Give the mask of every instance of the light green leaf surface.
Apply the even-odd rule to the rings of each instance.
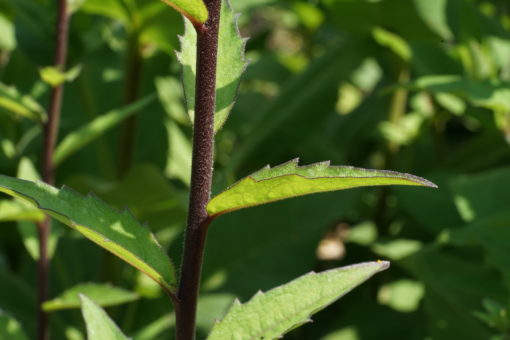
[[[91,283],[77,285],[65,291],[56,298],[43,303],[43,309],[48,312],[66,309],[80,308],[80,294],[84,294],[100,306],[105,307],[119,305],[136,300],[138,296],[136,293],[107,284]]]
[[[455,37],[449,27],[447,13],[448,0],[413,0],[419,15],[422,19],[429,27],[443,38],[449,40]]]
[[[372,30],[372,34],[375,40],[381,45],[389,48],[397,55],[407,62],[411,61],[412,55],[412,51],[409,45],[403,38],[396,34],[386,30],[380,27],[376,27]]]
[[[245,43],[247,41],[240,36],[237,26],[237,18],[232,9],[228,1],[223,1],[222,4],[219,35],[217,65],[216,84],[216,106],[214,126],[215,133],[224,125],[234,104],[241,76],[247,65],[244,55]],[[195,93],[196,57],[196,48],[197,38],[195,30],[190,23],[186,23],[185,28],[185,34],[181,38],[181,52],[178,53],[178,58],[182,65],[183,79],[186,100],[189,116],[194,121]]]
[[[29,213],[29,208],[35,219],[22,218],[22,216],[18,216],[17,228],[25,247],[32,258],[36,261],[39,259],[40,252],[39,247],[38,229],[35,223],[44,220],[45,216],[43,212],[32,205],[21,199],[15,199],[13,202],[27,209],[27,213]],[[20,158],[17,174],[17,178],[33,181],[40,180],[40,176],[32,161],[26,157]],[[47,253],[50,260],[53,256],[59,239],[60,226],[57,220],[52,222],[52,227],[48,236]]]
[[[10,114],[27,118],[40,122],[44,122],[47,118],[46,112],[35,100],[28,96],[20,94],[16,88],[7,86],[1,83],[0,84],[0,112],[5,111]]]
[[[416,176],[392,171],[363,169],[346,166],[330,166],[329,162],[316,163],[308,166],[298,166],[298,158],[273,168],[269,165],[255,173],[239,181],[210,200],[207,206],[208,213],[212,216],[248,207],[254,206],[288,198],[314,193],[332,191],[365,186],[398,185],[406,185],[436,187],[433,183]]]
[[[311,321],[310,316],[326,307],[343,296],[375,274],[388,268],[389,262],[379,261],[359,264],[335,269],[320,273],[310,273],[282,286],[273,289],[265,293],[260,292],[244,305],[240,304],[238,300],[231,308],[223,320],[216,324],[209,335],[208,340],[268,340],[277,338],[289,331],[303,324]]]
[[[40,210],[17,201],[13,200],[0,200],[0,222],[11,221],[42,221],[44,218],[44,214]]]
[[[24,332],[22,327],[18,321],[0,311],[0,339],[17,340],[27,340],[29,339]]]
[[[58,189],[41,182],[31,182],[10,177],[0,175],[0,191],[16,197],[25,199],[42,209],[56,219],[76,230],[92,241],[114,254],[146,274],[167,290],[172,290],[175,283],[175,276],[172,264],[164,251],[148,228],[141,225],[137,222],[129,211],[120,212],[113,209],[105,203],[92,195],[83,196],[66,187]]]
[[[58,166],[63,161],[74,153],[100,136],[130,116],[138,112],[147,106],[156,98],[155,95],[149,95],[123,108],[110,111],[98,117],[86,125],[75,131],[67,135],[59,145],[57,146],[54,157],[54,163]]]
[[[88,340],[104,339],[105,340],[128,340],[128,339],[111,319],[105,311],[90,299],[84,295],[80,294],[83,317],[85,321],[87,330],[87,336]]]
[[[14,25],[10,18],[7,17],[4,13],[0,13],[0,32],[3,32],[0,35],[0,50],[11,51],[15,49],[17,44],[16,39]]]
[[[162,0],[162,1],[175,9],[186,17],[192,22],[196,24],[203,24],[207,21],[208,17],[208,12],[206,6],[202,0]]]
[[[77,78],[81,72],[81,65],[78,65],[65,72],[64,72],[55,67],[51,66],[45,67],[40,69],[39,72],[41,79],[46,83],[53,87],[58,86],[65,82],[70,82]]]
[[[471,102],[473,105],[499,112],[506,112],[510,111],[510,83],[501,81],[477,80],[469,79],[465,77],[454,75],[432,75],[419,78],[414,82],[413,86],[419,89],[428,90],[434,93],[448,93],[457,95]]]

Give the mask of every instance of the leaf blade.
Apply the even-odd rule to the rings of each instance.
[[[81,148],[88,144],[125,119],[134,114],[135,114],[155,100],[155,95],[150,95],[120,109],[115,109],[104,114],[98,117],[79,129],[68,134],[57,147],[55,151],[54,158],[55,167],[59,165],[66,159]]]
[[[298,166],[298,158],[273,168],[268,166],[251,175],[244,178],[210,200],[207,206],[207,210],[210,216],[216,216],[228,212],[244,208],[272,202],[288,198],[314,193],[332,191],[365,186],[396,185],[408,185],[436,187],[433,183],[419,177],[407,174],[382,170],[370,170],[345,166],[330,166],[329,162],[316,163],[308,166]]]
[[[57,297],[51,300],[44,302],[42,306],[43,310],[49,312],[67,309],[71,309],[80,308],[80,294],[86,295],[88,297],[101,307],[106,307],[118,305],[130,302],[139,298],[138,294],[109,284],[89,283],[79,284],[70,288],[63,292]]]
[[[39,103],[29,96],[21,94],[15,87],[7,86],[0,82],[0,111],[4,110],[11,114],[28,118],[41,123],[46,121],[47,117],[46,112]]]
[[[265,293],[258,293],[250,301],[243,305],[238,302],[233,305],[223,320],[216,324],[207,339],[212,340],[227,340],[274,339],[300,325],[309,321],[309,316],[329,305],[375,274],[388,268],[390,263],[382,261],[359,264],[335,269],[320,273],[309,273],[287,284],[273,289]]]
[[[173,265],[149,229],[140,225],[128,211],[120,212],[115,210],[99,199],[90,195],[83,196],[66,187],[58,189],[41,182],[33,182],[0,175],[0,191],[12,196],[24,199],[32,203],[58,220],[76,230],[95,243],[111,252],[150,277],[166,290],[173,291],[175,283],[175,276]]]
[[[241,38],[238,28],[237,17],[230,5],[229,1],[222,1],[218,42],[217,68],[216,79],[216,105],[214,121],[214,132],[219,131],[226,121],[234,104],[241,76],[244,72],[247,66],[247,62],[244,57],[246,39]],[[182,75],[188,113],[192,121],[194,116],[195,96],[196,52],[196,47],[197,39],[196,32],[191,24],[186,22],[185,25],[185,32],[181,39],[181,52],[178,53],[178,58],[182,65]]]
[[[208,17],[208,11],[203,1],[201,0],[161,0],[166,4],[172,7],[176,10],[182,14],[195,24],[203,24],[207,21]]]
[[[126,340],[128,339],[111,319],[106,312],[89,298],[82,294],[80,295],[82,310],[82,314],[86,324],[87,332],[87,337],[89,340],[96,339]]]

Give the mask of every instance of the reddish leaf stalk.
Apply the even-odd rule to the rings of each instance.
[[[38,287],[37,292],[38,324],[37,339],[41,340],[45,340],[49,339],[48,316],[42,309],[42,303],[48,299],[48,277],[49,269],[48,242],[51,226],[51,220],[47,216],[44,221],[37,224],[39,243],[39,258],[37,268],[37,273]],[[53,156],[58,134],[62,102],[63,90],[63,83],[52,88],[49,106],[49,113],[47,122],[44,124],[42,168],[42,177],[45,182],[49,184],[54,184],[55,176],[55,171],[53,161]],[[58,0],[57,28],[57,38],[55,50],[54,66],[64,72],[67,55],[68,43],[69,20],[70,16],[68,12],[67,0]]]
[[[212,220],[205,209],[210,198],[213,168],[215,96],[216,92],[216,72],[218,37],[221,0],[204,0],[209,12],[209,18],[205,25],[197,27],[197,64],[195,110],[191,180],[191,188],[188,217],[178,293],[179,302],[176,306],[176,340],[195,340],[195,328],[198,296],[200,284],[201,271],[208,227]]]

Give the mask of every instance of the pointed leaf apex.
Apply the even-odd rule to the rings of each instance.
[[[312,273],[303,276],[291,282],[268,291],[262,295],[258,293],[246,303],[228,312],[222,321],[214,326],[207,340],[216,340],[233,339],[234,333],[236,339],[276,339],[295,328],[312,321],[311,316],[337,300],[368,279],[388,266],[388,262],[382,261],[380,263],[374,262],[363,263],[346,267],[329,270],[318,274]]]
[[[363,169],[350,166],[331,166],[329,161],[299,166],[299,157],[285,163],[272,167],[268,165],[260,170],[242,179],[211,199],[206,207],[210,216],[214,216],[240,209],[272,202],[288,198],[315,193],[340,190],[359,187],[390,185],[400,185],[421,186],[437,188],[435,184],[418,176],[392,171]]]

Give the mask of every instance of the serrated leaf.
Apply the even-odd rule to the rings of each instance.
[[[316,163],[308,166],[298,166],[298,158],[281,165],[271,168],[269,165],[249,176],[244,178],[210,200],[207,206],[208,213],[212,216],[248,207],[254,206],[288,198],[314,193],[332,191],[365,186],[398,185],[407,185],[436,187],[436,185],[422,178],[413,175],[383,170],[373,170],[357,168],[348,166],[330,166],[329,162]]]
[[[31,119],[40,122],[46,121],[47,117],[45,110],[33,99],[29,96],[20,94],[16,88],[7,86],[0,83],[0,111],[5,111],[9,113]]]
[[[103,134],[107,131],[121,122],[125,119],[141,110],[149,104],[156,98],[155,95],[149,95],[127,106],[120,109],[116,109],[106,113],[98,117],[86,125],[75,131],[67,135],[57,147],[54,156],[54,164],[57,166],[71,155]]]
[[[16,197],[24,199],[37,206],[56,219],[69,226],[100,246],[111,252],[150,277],[167,290],[172,290],[175,283],[175,276],[172,264],[167,256],[149,229],[139,224],[134,218],[129,211],[116,211],[99,199],[91,195],[83,196],[66,187],[58,189],[41,182],[33,182],[0,175],[0,191]]]
[[[216,72],[216,107],[214,121],[214,129],[216,133],[225,123],[234,104],[241,76],[247,65],[244,55],[244,51],[246,39],[241,38],[238,30],[237,17],[234,13],[229,2],[225,0],[222,3],[218,43],[217,69]],[[186,23],[185,28],[185,33],[181,38],[181,52],[178,53],[178,58],[182,65],[183,82],[188,112],[192,121],[194,120],[195,95],[196,51],[197,38],[196,31],[190,23]]]
[[[83,317],[85,321],[87,330],[87,336],[88,340],[100,339],[115,340],[128,340],[128,339],[111,319],[105,311],[85,295],[81,294],[80,295],[81,304]]]
[[[238,302],[233,305],[223,320],[216,324],[209,335],[208,340],[268,340],[278,338],[290,330],[310,321],[310,316],[324,308],[340,298],[375,274],[388,268],[390,262],[378,261],[359,264],[335,269],[320,273],[311,273],[303,276],[285,285],[273,289],[265,293],[259,292],[248,302],[242,305]]]
[[[208,12],[206,6],[202,0],[162,0],[162,1],[175,9],[189,19],[192,23],[197,24],[203,24],[207,21],[208,17]]]
[[[24,332],[22,327],[18,321],[11,316],[7,315],[0,311],[0,339],[19,340],[27,340],[29,339]]]
[[[105,307],[118,305],[133,301],[140,297],[136,293],[107,284],[89,283],[77,285],[67,290],[54,299],[44,302],[42,308],[48,312],[66,309],[80,308],[80,294],[84,294],[100,306]]]

